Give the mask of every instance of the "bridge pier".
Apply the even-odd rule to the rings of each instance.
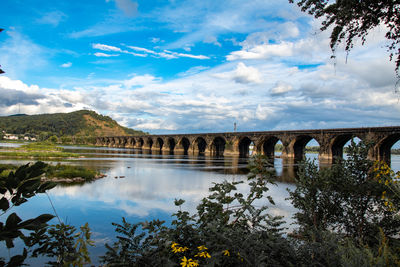
[[[153,151],[159,151],[165,153],[178,153],[200,155],[235,156],[245,157],[249,156],[249,147],[252,142],[255,145],[254,152],[258,154],[263,154],[272,159],[275,153],[275,144],[280,140],[283,146],[281,157],[284,159],[298,159],[303,158],[305,146],[311,139],[315,139],[319,144],[320,148],[319,153],[319,162],[332,162],[338,157],[342,157],[343,153],[343,146],[354,137],[373,142],[373,146],[369,152],[369,158],[373,160],[383,160],[390,163],[391,148],[396,142],[400,140],[400,126],[394,127],[380,127],[336,129],[304,130],[282,131],[246,132],[211,133],[195,134],[157,135],[135,136],[121,136],[97,137],[95,143],[99,146],[135,148],[140,149],[147,149]]]

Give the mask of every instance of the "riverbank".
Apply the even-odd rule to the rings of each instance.
[[[50,182],[71,184],[72,183],[81,183],[94,181],[108,176],[101,173],[81,166],[77,166],[65,165],[61,164],[53,165],[49,164],[45,169],[45,173],[42,175],[41,180],[43,182]],[[0,164],[0,179],[8,177],[9,173],[13,171],[14,172],[18,169],[19,165],[9,164]]]
[[[19,158],[40,159],[66,158],[73,158],[84,157],[76,153],[66,152],[63,147],[59,147],[55,144],[47,142],[37,142],[33,143],[29,143],[23,144],[18,147],[7,147],[7,149],[0,150],[0,157],[7,158]]]

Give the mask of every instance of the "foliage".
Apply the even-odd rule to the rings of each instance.
[[[85,167],[66,165],[58,164],[56,165],[49,165],[47,169],[46,170],[46,177],[52,178],[53,177],[66,178],[70,178],[81,177],[88,181],[90,181],[94,179],[97,174],[97,172],[96,171],[84,168]]]
[[[64,148],[58,147],[54,144],[47,141],[45,142],[37,142],[25,144],[20,147],[16,148],[9,148],[8,151],[0,151],[0,156],[15,157],[19,157],[44,158],[51,158],[55,157],[59,158],[74,157],[79,157],[80,155],[76,153],[64,152]]]
[[[296,189],[289,194],[294,206],[299,210],[294,216],[299,226],[297,232],[291,235],[302,241],[299,251],[303,258],[310,258],[314,262],[323,262],[323,265],[340,265],[351,259],[368,260],[368,264],[359,264],[366,266],[372,266],[374,262],[387,261],[400,264],[399,257],[394,257],[400,248],[397,235],[400,229],[400,218],[393,208],[387,204],[385,197],[390,197],[394,207],[399,207],[400,201],[400,195],[396,195],[393,190],[389,192],[388,184],[377,178],[379,173],[389,174],[388,169],[372,168],[374,163],[367,159],[369,146],[362,142],[358,144],[352,143],[349,148],[348,159],[341,161],[329,168],[319,169],[314,162],[307,161],[299,167],[299,175],[296,179]],[[348,256],[351,250],[357,255]],[[386,250],[385,255],[380,252]]]
[[[120,126],[118,123],[107,116],[100,115],[93,111],[86,110],[74,111],[76,112],[66,113],[43,114],[37,115],[25,115],[0,117],[0,129],[8,133],[19,134],[32,134],[38,136],[40,141],[46,140],[53,136],[60,137],[70,137],[84,134],[83,137],[91,136],[95,134],[96,127],[100,127],[101,126],[92,124],[98,122],[108,124],[110,128],[126,133],[126,135],[133,135],[144,134],[143,132],[134,130]],[[91,117],[90,124],[85,117]]]
[[[32,233],[28,239],[30,243],[28,245],[32,247],[37,243],[37,247],[33,250],[32,255],[33,257],[46,256],[57,260],[47,262],[48,265],[53,266],[82,266],[91,263],[88,250],[88,246],[93,246],[94,244],[91,239],[91,234],[90,229],[87,223],[83,226],[80,227],[81,232],[76,232],[76,228],[73,226],[67,225],[63,223],[58,223],[60,224],[53,225],[48,228],[44,228]]]
[[[321,0],[288,0],[292,3],[296,1],[303,11],[315,16],[315,18],[323,18],[321,30],[323,31],[333,26],[330,38],[330,44],[333,54],[337,46],[342,42],[346,43],[345,49],[348,53],[353,47],[355,39],[360,38],[363,45],[370,30],[381,25],[385,26],[386,33],[385,37],[389,41],[388,50],[390,53],[390,61],[395,55],[396,59],[396,72],[399,78],[400,56],[400,5],[399,1],[391,0],[365,0],[367,1],[351,0],[342,1],[340,0],[331,1]]]
[[[53,177],[62,178],[73,178],[80,177],[88,181],[92,181],[99,173],[93,170],[82,167],[81,166],[65,165],[59,163],[55,165],[48,164],[43,168],[44,172],[44,176],[48,178],[55,178]],[[18,167],[17,165],[7,164],[0,164],[0,178],[8,178],[9,173],[17,169]]]
[[[39,193],[43,193],[56,185],[53,183],[41,183],[40,177],[44,172],[46,165],[42,162],[37,162],[30,166],[29,164],[21,166],[14,172],[10,172],[8,177],[0,179],[0,192],[1,196],[0,203],[0,208],[3,212],[0,216],[0,218],[10,211],[13,206],[18,206],[24,203],[30,198]],[[20,239],[27,243],[27,237],[24,232],[29,231],[41,230],[47,226],[47,222],[55,216],[48,214],[43,214],[31,219],[23,220],[14,212],[14,213],[9,214],[6,220],[0,223],[0,243],[5,242],[7,248],[13,248],[15,239]],[[16,266],[21,265],[27,256],[26,247],[21,254],[12,256],[6,266]],[[0,259],[0,265],[4,265],[6,264],[4,259]]]
[[[186,211],[182,211],[183,200],[176,200],[175,204],[180,208],[174,215],[175,219],[169,227],[165,226],[163,221],[155,221],[132,225],[123,220],[123,224],[113,224],[120,235],[117,242],[112,246],[107,245],[107,254],[101,258],[104,263],[115,266],[167,266],[172,265],[191,266],[204,265],[227,266],[286,266],[295,265],[294,253],[290,244],[281,234],[281,217],[274,217],[267,213],[267,202],[273,205],[273,200],[267,194],[269,184],[273,184],[273,176],[267,167],[265,159],[257,155],[250,166],[250,172],[248,184],[249,193],[245,195],[239,192],[237,187],[243,182],[226,182],[214,184],[208,197],[204,198],[198,206],[196,213],[191,215]]]

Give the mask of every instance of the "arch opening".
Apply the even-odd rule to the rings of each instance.
[[[302,160],[305,158],[305,154],[306,146],[313,138],[310,136],[306,135],[302,135],[297,137],[295,143],[294,141],[293,147],[294,159],[297,160]]]
[[[347,135],[341,135],[336,137],[333,142],[331,148],[332,156],[334,160],[340,159],[343,158],[343,154],[344,146],[349,144],[349,142],[354,136],[349,134]]]
[[[217,157],[225,155],[224,154],[225,146],[226,142],[224,138],[222,137],[215,137],[213,141],[211,147],[211,152],[213,156],[217,156]]]
[[[184,151],[184,154],[187,155],[188,153],[188,152],[190,145],[190,141],[185,137],[183,137],[180,142],[181,145]]]
[[[384,161],[388,164],[392,166],[393,169],[398,169],[400,168],[395,165],[399,165],[395,163],[400,162],[399,158],[400,159],[398,155],[400,155],[400,134],[395,134],[387,137],[379,144],[378,149],[378,159],[382,161]]]
[[[204,154],[207,146],[207,144],[204,138],[200,137],[199,137],[195,140],[194,144],[194,148],[195,150],[197,149],[199,154]]]
[[[156,142],[157,148],[161,151],[164,144],[164,142],[162,138],[157,138]]]
[[[319,154],[320,150],[320,146],[317,140],[313,138],[305,144],[304,151],[304,157],[310,159],[318,159]]]
[[[151,149],[153,145],[153,140],[150,138],[148,138],[147,141],[147,145],[149,149]]]
[[[139,138],[138,143],[139,147],[142,148],[144,143],[144,140],[141,138]]]
[[[344,145],[343,144],[342,150],[342,154],[337,156],[336,159],[341,158],[346,158],[347,156],[348,151],[349,147],[353,141],[356,145],[357,144],[362,140],[356,136],[350,136],[350,137]]]
[[[262,154],[266,156],[267,158],[272,159],[275,157],[275,152],[282,152],[282,150],[283,146],[281,141],[276,137],[272,136],[274,137],[268,137],[267,140],[266,138],[262,144]],[[278,143],[282,144],[279,147]]]
[[[136,142],[134,138],[131,138],[129,142],[129,145],[132,147],[134,147]]]
[[[243,137],[239,142],[239,156],[242,157],[248,157],[252,155],[255,151],[255,145],[253,141],[249,138],[247,137]]]
[[[174,139],[173,138],[169,138],[168,140],[168,144],[169,152],[170,153],[172,154],[174,151],[174,149],[176,144]]]

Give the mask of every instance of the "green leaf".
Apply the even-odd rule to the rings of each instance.
[[[9,201],[4,197],[3,196],[0,200],[0,209],[4,211],[6,211],[9,207]]]
[[[19,216],[15,213],[13,213],[9,215],[6,222],[6,226],[4,226],[8,229],[12,229],[17,228],[19,222],[20,223],[22,221]]]
[[[30,219],[23,222],[19,224],[19,226],[27,230],[38,230],[44,227],[48,221],[55,217],[54,216],[50,214],[43,214],[33,219]]]
[[[7,267],[10,266],[11,267],[17,266],[21,266],[26,258],[27,256],[27,251],[25,247],[22,255],[16,255],[11,258],[7,265]]]

